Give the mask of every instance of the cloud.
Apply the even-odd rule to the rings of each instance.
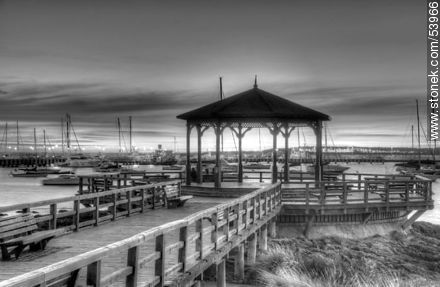
[[[2,82],[0,86],[6,91],[0,95],[0,111],[3,118],[38,119],[51,119],[65,113],[70,113],[75,117],[92,116],[98,119],[102,115],[110,115],[115,116],[119,114],[140,113],[147,117],[148,113],[157,114],[171,114],[176,111],[189,109],[203,103],[201,95],[191,95],[191,91],[184,90],[178,91],[153,91],[145,89],[122,87],[116,87],[110,84],[102,83],[38,83],[34,82],[8,83]]]

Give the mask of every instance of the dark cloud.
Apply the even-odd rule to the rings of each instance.
[[[346,0],[324,1],[280,1],[273,3],[257,0],[211,2],[203,1],[129,1],[42,0],[38,1],[0,1],[0,121],[19,121],[24,133],[31,134],[33,128],[46,129],[53,137],[60,132],[59,121],[66,113],[70,113],[78,136],[89,142],[114,143],[117,116],[127,129],[127,116],[132,115],[137,138],[146,144],[166,139],[175,134],[182,139],[185,135],[184,122],[176,119],[176,115],[212,102],[218,98],[218,76],[223,75],[226,97],[250,88],[253,75],[258,74],[261,88],[332,116],[331,125],[339,139],[367,137],[380,143],[386,137],[381,134],[398,133],[415,114],[414,98],[420,98],[421,113],[425,112],[422,99],[425,92],[425,22],[426,6],[423,1],[395,0],[350,1]]]

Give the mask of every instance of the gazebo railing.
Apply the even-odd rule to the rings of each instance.
[[[293,183],[283,186],[282,197],[282,202],[285,204],[294,205],[301,209],[320,208],[320,209],[337,208],[342,208],[344,209],[354,207],[367,209],[371,208],[383,208],[388,209],[392,207],[396,207],[410,210],[419,208],[428,209],[433,208],[432,191],[432,181],[421,179],[403,179],[381,178],[376,179],[373,177],[362,180],[328,181],[312,182]]]

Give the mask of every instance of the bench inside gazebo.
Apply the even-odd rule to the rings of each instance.
[[[201,141],[204,132],[210,128],[214,130],[216,141],[216,150],[214,174],[214,188],[220,188],[222,184],[221,180],[222,170],[220,155],[220,140],[225,128],[230,128],[238,140],[238,182],[243,183],[243,153],[242,140],[246,133],[254,128],[267,128],[273,137],[272,172],[271,176],[273,184],[278,180],[277,159],[277,137],[280,133],[285,138],[284,173],[284,178],[289,179],[289,152],[288,141],[293,130],[297,127],[311,127],[316,137],[315,181],[322,180],[323,175],[322,158],[322,122],[331,120],[329,116],[258,88],[257,82],[255,78],[254,88],[193,110],[176,117],[186,121],[187,130],[186,141],[187,154],[186,171],[191,171],[190,158],[190,149],[191,145],[190,138],[193,128],[197,133],[197,182],[202,184],[202,159],[201,152],[202,148]],[[191,174],[187,172],[186,177],[186,184],[191,186]]]

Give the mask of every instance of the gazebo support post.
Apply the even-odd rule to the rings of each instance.
[[[187,127],[186,146],[187,151],[186,168],[186,185],[191,185],[191,175],[190,154],[190,141],[191,129],[191,125],[188,121],[187,123]]]
[[[285,145],[284,156],[285,160],[284,165],[284,180],[285,182],[289,182],[289,139],[290,135],[294,128],[293,128],[290,130],[289,131],[288,123],[285,123],[284,127],[285,129],[284,133],[282,133],[285,139]]]
[[[317,121],[314,128],[315,133],[316,137],[316,153],[315,174],[315,181],[322,181],[323,179],[323,175],[322,154],[322,123],[321,121]]]
[[[238,128],[238,148],[239,152],[238,157],[238,182],[241,183],[243,182],[243,174],[242,155],[242,136],[243,138],[242,129],[242,125],[243,124],[239,123]]]
[[[278,124],[274,123],[273,127],[274,128],[270,130],[273,136],[273,151],[272,174],[272,183],[276,183],[277,181],[278,176],[277,161],[277,138],[279,131],[279,129]]]
[[[215,125],[216,145],[216,159],[214,175],[215,179],[214,180],[214,184],[215,188],[220,188],[221,186],[221,177],[222,173],[221,171],[220,152],[220,139],[222,131],[222,129],[220,123],[218,123]]]
[[[201,141],[202,135],[201,126],[202,125],[198,124],[196,126],[198,142],[198,152],[197,157],[198,155],[197,166],[197,183],[201,183],[203,182],[202,167],[202,159],[201,152],[202,148],[201,145],[202,145]]]

